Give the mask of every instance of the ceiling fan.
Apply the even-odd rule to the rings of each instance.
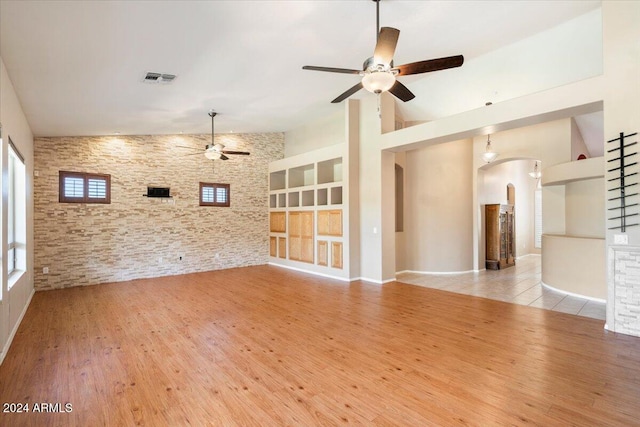
[[[212,110],[208,113],[211,118],[212,127],[211,136],[211,144],[207,144],[205,147],[204,156],[208,159],[214,160],[217,159],[223,160],[227,160],[230,158],[226,155],[250,155],[250,152],[243,151],[225,150],[223,144],[218,143],[214,143],[214,117],[218,114]],[[193,147],[180,146],[181,148],[185,148],[194,149]]]
[[[402,65],[395,67],[393,63],[393,59],[400,31],[391,27],[379,27],[379,0],[373,0],[376,4],[376,33],[377,41],[373,57],[368,58],[364,63],[362,70],[312,66],[302,66],[304,70],[309,70],[358,75],[363,78],[360,82],[334,99],[331,103],[339,103],[364,87],[370,92],[378,94],[388,91],[401,100],[405,102],[412,99],[416,96],[404,85],[396,79],[396,76],[412,75],[458,67],[464,63],[464,57],[460,55],[421,61]]]

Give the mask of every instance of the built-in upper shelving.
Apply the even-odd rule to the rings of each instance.
[[[281,190],[285,189],[286,185],[286,173],[285,169],[280,171],[275,171],[270,174],[270,190],[272,191],[277,190]]]
[[[333,183],[342,181],[342,157],[319,162],[318,163],[318,184]]]
[[[314,185],[315,183],[315,171],[314,164],[308,164],[288,169],[289,176],[288,181],[288,188],[294,188],[298,187]]]
[[[569,162],[551,166],[545,169],[542,175],[542,186],[559,185],[563,185],[577,181],[604,177],[604,157],[596,157],[583,160]]]

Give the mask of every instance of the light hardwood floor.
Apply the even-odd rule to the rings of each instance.
[[[72,413],[0,413],[0,426],[124,426],[128,425],[169,426],[258,426],[287,425],[304,426],[350,424],[390,426],[506,425],[579,426],[638,426],[640,418],[640,339],[604,331],[602,321],[556,312],[394,282],[383,285],[337,282],[269,266],[258,266],[205,273],[36,293],[0,371],[0,403],[72,403]]]

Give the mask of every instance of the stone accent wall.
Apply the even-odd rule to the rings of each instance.
[[[173,135],[35,138],[34,192],[35,207],[34,224],[35,243],[34,282],[36,290],[60,288],[262,264],[268,263],[268,164],[284,156],[284,135],[280,133],[216,135],[216,143],[224,143],[227,149],[250,151],[250,156],[233,155],[226,161],[206,159],[203,154],[205,145],[210,143],[210,135]],[[59,170],[111,174],[111,205],[58,203]],[[199,182],[230,183],[231,207],[199,207]],[[144,197],[147,186],[171,187],[172,199],[156,199]],[[49,273],[43,274],[43,267],[48,267]]]
[[[614,331],[637,336],[640,336],[640,248],[619,248],[613,249],[614,255],[614,264],[613,268],[615,292],[613,304],[614,304]]]

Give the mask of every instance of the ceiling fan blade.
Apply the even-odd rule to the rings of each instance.
[[[224,150],[220,152],[224,154],[239,155],[250,155],[250,153],[245,151],[238,151]]]
[[[358,91],[363,88],[362,84],[360,81],[359,83],[355,85],[351,88],[349,89],[333,100],[330,102],[334,103],[338,103],[342,101],[352,95]]]
[[[389,91],[391,93],[398,98],[404,102],[412,100],[415,96],[407,87],[397,80],[396,81]]]
[[[176,148],[184,148],[194,150],[202,151],[202,149],[200,148],[191,147],[187,146],[176,146]]]
[[[388,65],[392,62],[399,36],[399,30],[391,27],[381,27],[374,53],[374,59],[376,64],[384,64]]]
[[[195,153],[184,154],[183,156],[189,156],[200,155],[204,155],[204,151],[200,150],[199,152]]]
[[[399,71],[398,76],[417,74],[435,71],[452,68],[459,67],[463,64],[465,58],[461,55],[441,58],[422,61],[401,65],[395,68]]]
[[[228,157],[223,154],[221,154],[220,157],[221,160],[227,160],[230,158]]]
[[[313,66],[303,66],[302,69],[306,70],[310,70],[328,72],[338,73],[351,74],[360,74],[361,72],[362,71],[358,70],[339,68],[325,67]]]

